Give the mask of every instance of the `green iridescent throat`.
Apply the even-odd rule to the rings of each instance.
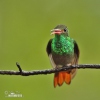
[[[61,55],[66,54],[74,54],[74,45],[73,41],[75,41],[68,36],[66,36],[62,34],[60,35],[55,35],[55,38],[53,38],[51,46],[52,52],[53,53]]]

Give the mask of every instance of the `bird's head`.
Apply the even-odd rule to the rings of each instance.
[[[59,35],[63,34],[67,36],[68,36],[68,30],[66,26],[64,25],[58,25],[53,29],[51,30],[51,34]]]

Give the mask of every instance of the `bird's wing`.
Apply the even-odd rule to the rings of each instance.
[[[47,45],[46,50],[50,60],[51,64],[53,67],[54,69],[56,67],[56,63],[55,65],[54,61],[52,57],[51,48],[52,39],[50,39]]]
[[[74,61],[72,63],[73,65],[77,65],[78,63],[79,55],[80,51],[79,53],[79,48],[75,40],[74,41]],[[77,71],[76,67],[75,69],[72,69],[71,72],[71,78],[73,79],[75,76]]]
[[[78,45],[77,44],[75,40],[74,41],[74,54],[75,60],[75,64],[78,64],[79,54],[80,54]]]
[[[51,54],[51,47],[52,39],[50,39],[47,45],[46,50],[49,57],[49,54]]]

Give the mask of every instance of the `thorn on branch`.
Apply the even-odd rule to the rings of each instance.
[[[18,68],[20,73],[22,73],[22,70],[19,63],[17,62],[16,61],[16,65]]]

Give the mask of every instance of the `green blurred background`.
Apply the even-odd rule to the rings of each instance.
[[[0,0],[0,70],[18,70],[15,64],[17,62],[19,62],[23,70],[33,70],[50,69],[52,68],[45,50],[47,43],[50,38],[53,38],[53,36],[50,36],[50,30],[54,28],[57,24],[64,24],[68,26],[70,35],[73,38],[77,41],[81,52],[80,57],[79,64],[96,64],[100,63],[100,0]],[[30,76],[26,77],[22,76],[16,76],[0,75],[0,100],[8,100],[12,99],[17,100],[17,99],[24,100],[76,100],[100,100],[100,70],[84,69],[79,69],[76,76],[72,81],[73,82],[69,86],[65,84],[61,87],[54,88],[53,85],[53,74],[45,75]],[[6,97],[5,91],[9,92],[9,94],[12,90],[14,92],[16,91],[20,92],[23,96],[19,98],[10,98]]]

